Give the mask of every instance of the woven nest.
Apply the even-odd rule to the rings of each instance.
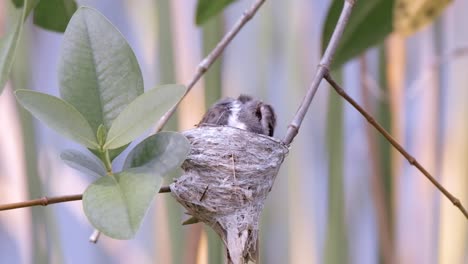
[[[187,210],[189,214],[213,228],[222,239],[227,250],[228,263],[245,263],[249,260],[255,261],[257,257],[258,225],[264,202],[271,189],[280,166],[288,152],[288,148],[276,139],[266,136],[231,127],[219,127],[203,126],[183,133],[189,140],[192,146],[189,156],[182,166],[185,173],[170,186],[172,194]]]

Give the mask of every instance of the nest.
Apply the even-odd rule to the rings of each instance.
[[[266,136],[231,127],[219,127],[203,126],[183,133],[191,143],[192,148],[188,157],[182,166],[185,173],[170,185],[171,192],[178,202],[186,208],[189,214],[211,227],[221,238],[226,248],[228,263],[245,263],[249,260],[255,261],[257,257],[257,246],[260,215],[264,206],[264,202],[273,185],[277,173],[288,151],[287,147],[276,139]]]

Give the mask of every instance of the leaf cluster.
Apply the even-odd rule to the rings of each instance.
[[[163,132],[148,137],[131,150],[127,157],[122,172],[113,172],[112,162],[129,144],[152,126],[163,114],[177,103],[185,92],[185,86],[172,84],[159,86],[144,93],[143,80],[136,57],[125,39],[115,27],[96,10],[82,6],[72,17],[65,32],[59,64],[59,78],[61,98],[30,90],[16,90],[17,101],[38,119],[62,135],[88,148],[93,155],[86,154],[75,150],[69,150],[62,153],[61,158],[72,167],[97,178],[86,190],[83,196],[83,208],[90,222],[99,230],[111,237],[119,239],[127,239],[134,236],[154,196],[160,188],[163,177],[182,164],[191,146],[183,135],[173,132]]]

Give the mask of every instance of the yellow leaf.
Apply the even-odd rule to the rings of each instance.
[[[439,16],[442,12],[453,0],[396,0],[393,12],[393,23],[394,31],[398,33],[402,34],[406,36],[410,35],[421,29],[425,26],[429,24]]]

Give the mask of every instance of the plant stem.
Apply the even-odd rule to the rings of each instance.
[[[9,210],[21,208],[35,206],[46,206],[52,204],[67,202],[72,201],[82,200],[82,194],[76,194],[74,195],[66,195],[62,196],[50,197],[45,196],[41,198],[27,201],[0,205],[0,211],[4,211]],[[159,191],[159,193],[167,193],[171,192],[170,187],[168,186],[162,186]]]
[[[37,199],[22,202],[7,204],[0,205],[0,211],[15,209],[34,206],[39,206],[37,205],[46,206],[52,204],[66,202],[79,200],[83,199],[81,194],[77,194],[75,195],[70,195],[54,197],[44,197]]]
[[[384,136],[403,156],[407,159],[410,164],[414,166],[438,189],[462,212],[464,216],[468,219],[468,212],[463,206],[459,199],[454,196],[437,181],[422,165],[401,146],[384,128],[353,99],[341,88],[339,84],[335,82],[328,72],[324,77],[328,82],[335,90],[335,91],[347,101],[366,118],[366,120]]]
[[[108,150],[100,149],[99,152],[99,157],[103,163],[106,169],[107,173],[109,176],[113,174],[112,167],[112,163],[110,159],[109,152]]]
[[[283,139],[283,143],[289,146],[298,133],[301,124],[318,89],[320,83],[326,73],[328,73],[331,62],[339,43],[349,19],[353,7],[355,3],[355,0],[345,0],[339,19],[319,65],[318,69],[310,86],[293,119],[288,127],[285,137]]]
[[[106,170],[108,176],[112,176],[113,172],[112,171],[112,163],[110,159],[109,152],[110,151],[101,148],[99,151],[100,158],[103,163],[104,163]],[[97,243],[100,236],[100,231],[96,229],[95,228],[92,234],[91,234],[89,238],[89,242],[96,244]]]

